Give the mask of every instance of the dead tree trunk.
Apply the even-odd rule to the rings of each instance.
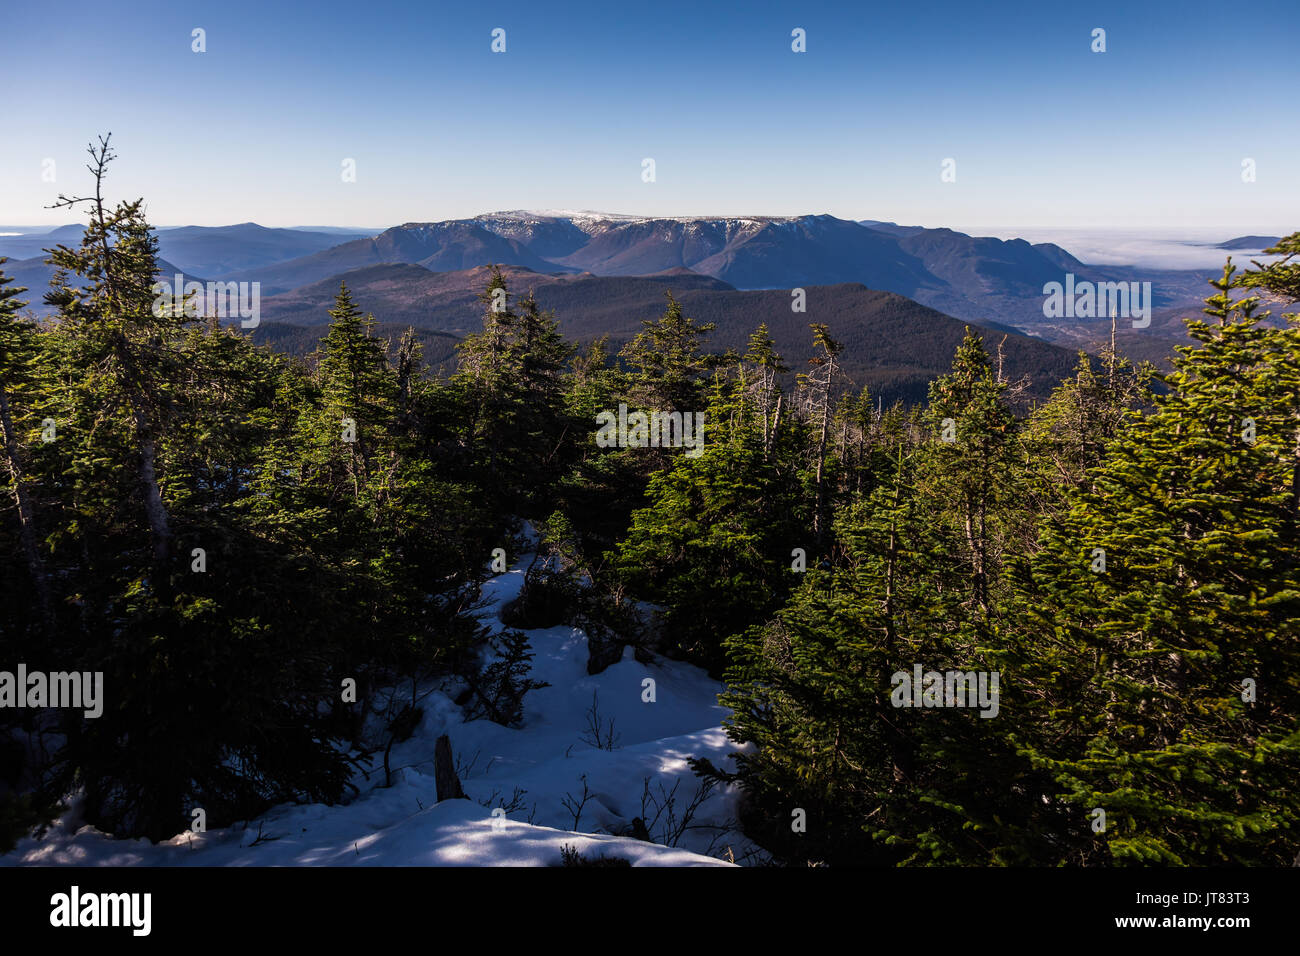
[[[448,799],[468,799],[463,790],[456,774],[448,735],[444,734],[436,740],[434,760],[435,770],[436,797],[438,802]]]
[[[770,454],[771,448],[775,445],[779,431],[782,410],[783,398],[783,393],[778,393],[773,419],[770,441],[765,447],[765,453]]]

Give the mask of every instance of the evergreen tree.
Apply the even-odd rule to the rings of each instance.
[[[1048,848],[1051,837],[1036,824],[1033,803],[1024,796],[1030,764],[1007,743],[1002,714],[990,719],[956,707],[916,709],[894,705],[895,674],[925,670],[992,671],[985,632],[962,611],[944,541],[917,491],[915,462],[901,453],[892,474],[872,493],[840,513],[835,526],[843,561],[830,571],[813,570],[774,620],[729,639],[728,689],[720,699],[734,711],[727,728],[737,743],[754,745],[736,758],[748,799],[747,830],[785,861],[858,865],[1024,863]],[[791,828],[795,811],[805,814],[806,830]]]
[[[781,394],[778,385],[778,377],[790,371],[775,349],[775,344],[768,331],[766,324],[762,324],[751,335],[743,361],[753,368],[753,404],[762,421],[763,445],[765,451],[770,447],[772,435],[779,426]]]
[[[665,624],[673,642],[671,649],[719,673],[723,666],[722,641],[727,635],[773,613],[794,583],[792,549],[812,544],[806,533],[808,512],[789,442],[773,441],[754,420],[729,413],[735,398],[733,385],[719,386],[705,416],[716,424],[698,457],[678,454],[669,468],[650,477],[646,507],[633,513],[627,535],[618,545],[615,566],[630,592],[667,605]]]
[[[320,418],[313,425],[313,439],[321,457],[318,466],[336,473],[330,481],[347,483],[354,498],[360,501],[363,490],[380,466],[379,457],[395,424],[396,378],[387,363],[384,345],[374,336],[374,319],[357,308],[345,283],[341,283],[334,308],[328,311],[332,321],[317,353],[317,373],[322,403]]]
[[[976,609],[987,610],[991,605],[991,592],[999,578],[1002,555],[1018,547],[1018,537],[1029,534],[1020,507],[1015,419],[1004,399],[1006,385],[997,381],[981,340],[969,327],[954,357],[952,371],[931,384],[924,422],[929,439],[918,467],[918,486],[952,543],[951,558],[966,571],[970,597]]]
[[[47,627],[50,622],[50,591],[40,544],[33,489],[28,476],[22,429],[32,421],[33,404],[42,385],[40,370],[41,350],[34,324],[20,317],[19,310],[25,304],[16,297],[26,289],[10,287],[12,280],[4,274],[3,267],[7,259],[0,257],[0,451],[3,455],[14,505],[19,538],[29,581],[37,596],[41,622]]]
[[[96,187],[84,240],[77,248],[58,247],[50,255],[61,271],[47,300],[59,310],[50,363],[59,370],[48,401],[59,431],[32,462],[42,482],[63,492],[47,536],[60,587],[59,626],[28,666],[103,672],[103,715],[90,720],[71,710],[57,714],[66,743],[43,779],[44,796],[62,796],[79,783],[84,789],[86,819],[114,832],[164,839],[187,827],[194,807],[203,807],[215,825],[289,798],[336,799],[347,777],[346,760],[330,743],[319,705],[332,694],[324,681],[331,642],[304,628],[303,609],[321,604],[295,562],[221,512],[247,495],[249,443],[259,433],[258,392],[275,372],[213,326],[199,330],[196,303],[155,302],[156,242],[136,200],[108,209],[101,191],[111,153],[105,139],[92,152]]]
[[[658,320],[643,320],[641,332],[619,352],[631,372],[630,385],[632,398],[641,407],[654,410],[695,411],[702,406],[702,386],[707,375],[721,364],[720,357],[703,352],[704,338],[716,328],[713,323],[698,324],[685,314],[676,299],[668,291],[666,311]]]
[[[1296,527],[1300,392],[1300,330],[1261,327],[1254,299],[1232,300],[1233,269],[1229,264],[1205,310],[1217,322],[1188,321],[1199,348],[1184,347],[1151,416],[1133,413],[1089,483],[1070,494],[1068,514],[1044,528],[1043,551],[1019,575],[1026,610],[1012,650],[1025,717],[1024,751],[1057,781],[1051,798],[1072,820],[1058,850],[1063,861],[1194,865],[1291,862],[1296,852],[1297,805],[1289,784],[1300,770],[1300,685],[1296,684],[1300,587]],[[1092,832],[1097,809],[1105,812],[1105,830]]]
[[[110,412],[132,464],[136,486],[126,497],[138,503],[146,518],[153,562],[150,587],[165,599],[170,588],[172,532],[158,465],[159,440],[167,427],[180,362],[175,340],[190,317],[190,307],[155,306],[157,240],[142,216],[142,200],[122,203],[110,211],[102,193],[108,165],[115,158],[105,137],[89,149],[96,191],[92,197],[61,197],[55,208],[89,205],[89,222],[77,249],[60,245],[51,251],[50,260],[59,270],[46,302],[57,307],[75,352],[73,360],[89,373],[77,382],[68,398],[73,405],[96,406]],[[67,284],[68,272],[80,277],[84,284],[75,288]]]
[[[521,301],[522,314],[515,311],[504,275],[495,266],[481,298],[485,304],[483,331],[466,337],[459,347],[460,364],[457,374],[471,416],[468,426],[468,441],[485,454],[479,465],[483,483],[492,491],[495,503],[530,513],[544,513],[549,507],[545,494],[572,455],[574,430],[565,413],[562,372],[575,350],[561,337],[553,314],[542,311],[531,292]]]
[[[1102,368],[1094,369],[1091,357],[1081,351],[1073,377],[1061,383],[1043,406],[1035,410],[1026,426],[1023,438],[1033,475],[1034,512],[1045,513],[1058,508],[1064,490],[1083,483],[1089,470],[1100,464],[1108,447],[1118,434],[1130,411],[1150,404],[1155,371],[1148,363],[1138,367],[1115,352],[1113,344],[1102,354]]]

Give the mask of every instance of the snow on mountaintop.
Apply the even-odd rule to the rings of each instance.
[[[590,210],[571,210],[550,209],[546,210],[507,210],[481,214],[475,218],[487,219],[602,219],[634,221],[655,218],[628,214],[606,213]]]
[[[719,725],[726,712],[716,701],[722,686],[692,665],[656,658],[648,665],[637,662],[628,648],[622,660],[597,675],[587,675],[587,640],[580,629],[561,626],[527,631],[534,655],[531,678],[552,685],[527,694],[523,726],[514,730],[481,719],[467,723],[452,700],[457,688],[434,689],[422,700],[423,718],[410,739],[392,748],[393,785],[385,788],[382,751],[352,781],[361,794],[345,805],[280,805],[249,824],[198,834],[184,832],[162,843],[113,839],[78,820],[76,803],[41,839],[24,838],[0,865],[193,865],[202,866],[385,865],[558,866],[565,843],[587,856],[621,856],[636,866],[723,865],[728,846],[739,859],[755,849],[735,828],[737,791],[732,787],[718,787],[702,803],[675,848],[624,836],[634,817],[645,817],[652,840],[670,840],[667,813],[654,823],[654,799],[663,806],[671,795],[678,823],[701,783],[686,764],[689,757],[706,757],[717,767],[731,769],[735,747]],[[433,754],[437,737],[448,733],[468,800],[435,801]],[[524,555],[513,568],[485,583],[483,621],[499,633],[499,608],[519,593],[531,555]],[[603,722],[614,719],[615,749],[603,751],[583,742],[594,694]],[[589,796],[577,825],[561,801],[582,799],[584,778]],[[509,802],[521,788],[520,807],[504,819],[492,819],[492,808]],[[642,703],[642,680],[648,676],[656,681],[656,703]],[[390,691],[399,701],[411,699],[410,684]],[[653,800],[642,809],[647,783]]]
[[[755,216],[693,215],[682,216],[660,215],[637,215],[580,210],[509,210],[483,214],[474,218],[481,220],[507,219],[534,221],[554,219],[567,219],[576,223],[603,221],[622,223],[662,221],[684,223],[708,222],[748,223],[759,224],[770,222],[793,222],[810,217],[802,216]]]

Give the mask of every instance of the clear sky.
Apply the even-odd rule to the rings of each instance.
[[[60,192],[85,190],[84,144],[110,130],[119,156],[109,183],[112,196],[145,196],[153,223],[378,226],[520,208],[557,208],[660,215],[823,214],[934,226],[1222,228],[1229,233],[1285,233],[1300,227],[1300,25],[1293,0],[1234,6],[1200,1],[792,3],[604,0],[592,3],[317,0],[312,2],[72,2],[9,4],[0,9],[0,224],[63,223],[76,217],[43,209]],[[807,53],[791,52],[791,30],[805,29]],[[505,29],[506,53],[491,52],[492,29]],[[956,160],[956,182],[940,182],[941,162]],[[1106,53],[1090,51],[1096,27],[1106,29]],[[206,53],[192,52],[194,28],[206,30]],[[642,182],[642,159],[654,158],[656,182]],[[1256,182],[1241,181],[1244,158],[1256,160]],[[356,160],[356,182],[343,182],[343,160]],[[56,183],[41,180],[52,158]]]

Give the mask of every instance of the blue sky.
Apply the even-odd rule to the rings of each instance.
[[[84,146],[108,130],[119,155],[108,186],[113,196],[144,196],[155,224],[387,225],[516,208],[563,208],[660,215],[829,214],[933,226],[1221,228],[1232,234],[1300,229],[1300,56],[1294,0],[1233,7],[1200,2],[1022,3],[540,3],[333,2],[74,3],[9,5],[0,15],[0,85],[5,103],[0,158],[0,224],[62,223],[74,217],[42,208],[60,192],[85,190]],[[807,30],[807,53],[791,52],[791,29]],[[491,30],[506,29],[506,53],[491,53]],[[956,159],[956,182],[940,182],[941,161]],[[1106,29],[1106,53],[1090,51],[1094,27]],[[207,52],[192,53],[191,30],[205,29]],[[1256,182],[1242,183],[1241,161],[1256,161]],[[641,181],[645,157],[656,160],[656,182]],[[342,162],[356,161],[356,182],[342,182]],[[40,179],[47,159],[54,159],[55,184]]]

